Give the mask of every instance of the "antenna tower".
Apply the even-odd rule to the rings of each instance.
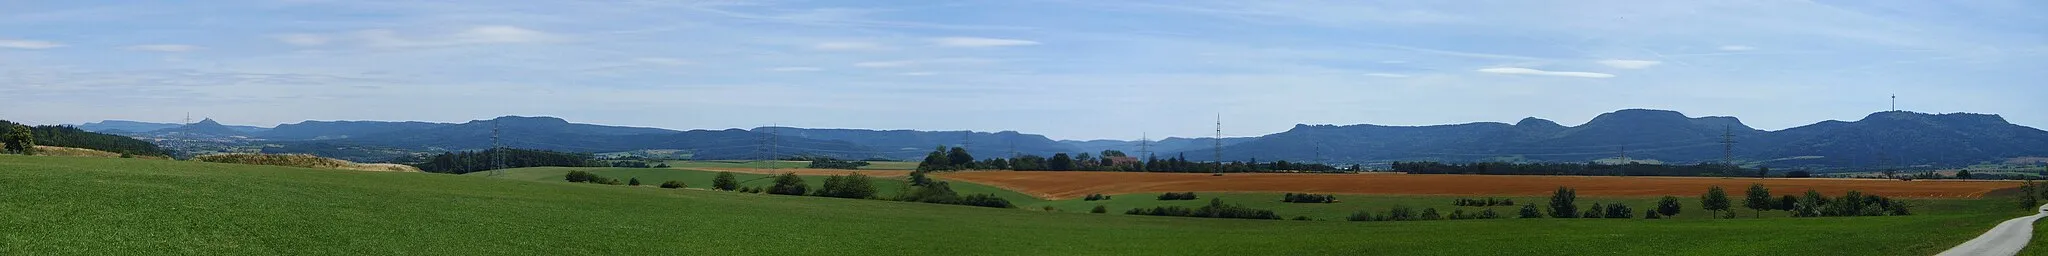
[[[1895,94],[1891,95],[1891,111],[1898,111],[1896,104],[1896,100],[1897,98]]]

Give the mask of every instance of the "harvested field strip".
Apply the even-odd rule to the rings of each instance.
[[[1763,183],[1776,194],[1799,193],[1812,189],[1831,195],[1839,195],[1853,189],[1864,193],[1906,198],[1978,198],[1992,191],[2017,187],[2020,183],[1999,181],[1915,181],[1836,179],[1781,179],[1680,177],[1533,176],[1475,175],[1339,174],[1231,174],[1219,177],[1206,174],[1103,172],[1026,172],[992,171],[948,173],[938,174],[942,178],[980,183],[1018,191],[1033,196],[1054,200],[1077,198],[1090,194],[1117,194],[1195,191],[1230,192],[1278,192],[1413,195],[1547,195],[1560,186],[1573,187],[1580,196],[1633,196],[1698,195],[1715,184],[1737,193],[1753,183]]]

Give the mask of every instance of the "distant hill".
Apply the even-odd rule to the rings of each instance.
[[[1013,148],[1016,153],[1049,156],[1054,153],[1075,153],[1084,152],[1070,145],[1054,141],[1042,135],[1020,133],[1013,131],[993,132],[889,130],[832,129],[814,129],[783,127],[759,127],[752,132],[771,133],[786,137],[843,141],[867,147],[875,151],[866,153],[881,155],[894,159],[917,161],[939,146],[956,147],[966,145],[968,150],[981,159],[1007,155]]]
[[[768,141],[775,141],[774,153],[778,156],[816,155],[858,159],[879,156],[876,150],[848,142],[786,137],[769,139],[772,135],[735,129],[678,131],[654,128],[610,126],[574,123],[551,117],[526,117],[509,116],[486,120],[476,120],[460,124],[428,125],[423,129],[404,129],[380,133],[351,136],[347,138],[278,143],[283,147],[265,149],[264,153],[307,153],[346,159],[356,159],[405,156],[413,152],[471,151],[491,148],[494,129],[501,147],[589,153],[655,149],[672,149],[688,151],[693,157],[701,159],[754,159],[767,157],[765,147]],[[386,123],[378,126],[396,126]]]
[[[76,126],[81,129],[94,132],[111,133],[146,133],[166,129],[177,128],[184,125],[172,123],[156,123],[132,121],[120,120],[106,120],[99,122],[90,122]],[[257,133],[267,131],[271,128],[266,128],[253,126],[231,125],[226,125],[227,129],[242,133]]]
[[[1190,138],[1171,137],[1151,142],[1150,147],[1155,154],[1164,154],[1203,149],[1209,149],[1214,147],[1213,138]],[[1106,150],[1117,150],[1136,155],[1141,150],[1140,141],[1108,140],[1091,140],[1087,141],[1063,140],[1059,141],[1084,152],[1100,152]],[[1258,139],[1257,137],[1233,137],[1223,139],[1223,146],[1229,146]]]
[[[1889,159],[1885,166],[1961,166],[2016,157],[2048,155],[2048,132],[2009,123],[1996,115],[1964,114],[1937,115],[1908,112],[1882,112],[1855,122],[1830,121],[1779,131],[1762,131],[1751,128],[1733,117],[1688,117],[1673,111],[1632,109],[1603,114],[1580,126],[1566,127],[1544,119],[1528,118],[1514,124],[1484,122],[1464,124],[1408,127],[1369,125],[1298,125],[1290,131],[1264,136],[1256,140],[1225,147],[1225,160],[1239,161],[1251,159],[1353,163],[1369,163],[1395,161],[1525,161],[1578,162],[1619,159],[1625,151],[1630,160],[1652,160],[1671,163],[1720,162],[1723,157],[1723,134],[1736,141],[1733,152],[1736,162],[1785,167],[1877,167],[1880,158]],[[1184,150],[1191,159],[1210,160],[1210,153],[1204,149]]]
[[[186,136],[219,137],[249,136],[249,133],[237,130],[227,126],[209,118],[195,123],[176,127],[145,132],[143,134],[167,136]]]
[[[420,122],[351,121],[305,121],[294,124],[282,124],[271,130],[258,134],[260,138],[275,140],[305,140],[340,139],[357,137],[401,131],[420,130],[451,126],[456,124]]]

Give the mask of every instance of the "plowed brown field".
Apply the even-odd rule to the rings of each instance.
[[[1767,179],[1745,178],[1668,177],[1523,176],[1485,175],[1335,174],[1231,174],[1219,177],[1203,174],[1105,172],[1027,172],[991,171],[939,174],[941,178],[987,184],[1053,200],[1076,198],[1091,194],[1115,194],[1193,191],[1208,192],[1277,192],[1420,195],[1506,195],[1537,196],[1548,195],[1561,186],[1574,188],[1580,196],[1697,196],[1715,184],[1724,187],[1732,197],[1739,197],[1750,184],[1762,183],[1777,195],[1802,193],[1810,188],[1831,195],[1839,195],[1853,189],[1868,194],[1910,198],[1977,198],[1995,190],[2018,187],[2019,183],[1995,181],[1918,181],[1831,179]]]
[[[805,176],[817,176],[844,175],[850,173],[858,173],[872,177],[895,177],[907,175],[910,171],[896,170],[856,170],[834,169],[809,169],[805,168],[795,169],[768,169],[746,168],[681,168],[684,169],[714,171],[728,171],[738,173],[748,173],[777,175],[787,173],[793,173]]]

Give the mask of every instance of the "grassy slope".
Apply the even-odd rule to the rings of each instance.
[[[233,254],[357,255],[418,254],[906,255],[1245,254],[1274,255],[1356,254],[1445,255],[1518,254],[1522,255],[1643,254],[1712,255],[1927,255],[1957,244],[2001,220],[2024,213],[1981,203],[1978,208],[1908,217],[1813,219],[1665,220],[1509,220],[1384,223],[1262,221],[1049,213],[943,205],[527,181],[418,173],[386,173],[128,159],[0,156],[0,227],[0,254],[115,254],[126,252],[208,255]]]
[[[1120,213],[1128,209],[1167,206],[1199,207],[1207,204],[1210,198],[1222,198],[1226,204],[1237,204],[1259,209],[1273,210],[1287,218],[1302,216],[1323,220],[1340,220],[1360,210],[1381,214],[1397,206],[1409,207],[1419,212],[1426,208],[1434,208],[1447,217],[1453,210],[1462,209],[1473,215],[1489,207],[1503,216],[1517,216],[1523,204],[1534,204],[1544,211],[1548,210],[1548,197],[1495,197],[1513,199],[1517,206],[1471,207],[1454,206],[1453,200],[1459,198],[1484,199],[1480,197],[1421,195],[1406,196],[1396,195],[1336,195],[1341,202],[1322,204],[1280,202],[1283,193],[1229,193],[1197,192],[1200,200],[1164,201],[1156,200],[1157,194],[1141,194],[1113,195],[1111,200],[1097,201],[1086,201],[1079,199],[1041,202],[1022,206],[1035,209],[1045,206],[1052,206],[1064,212],[1085,212],[1098,205],[1106,206],[1113,213]],[[1576,203],[1582,211],[1595,203],[1604,204],[1620,203],[1631,207],[1633,218],[1641,218],[1643,213],[1654,208],[1659,197],[1579,197]],[[1928,199],[1924,200],[1910,200],[1916,211],[1937,213],[1973,210],[1985,200]],[[1697,196],[1680,195],[1681,209],[1678,219],[1706,219],[1717,218],[1713,213],[1702,209]],[[1756,218],[1760,213],[1742,208],[1740,195],[1734,195],[1736,218]],[[1765,211],[1760,214],[1763,218],[1782,218],[1790,216],[1786,211]]]

